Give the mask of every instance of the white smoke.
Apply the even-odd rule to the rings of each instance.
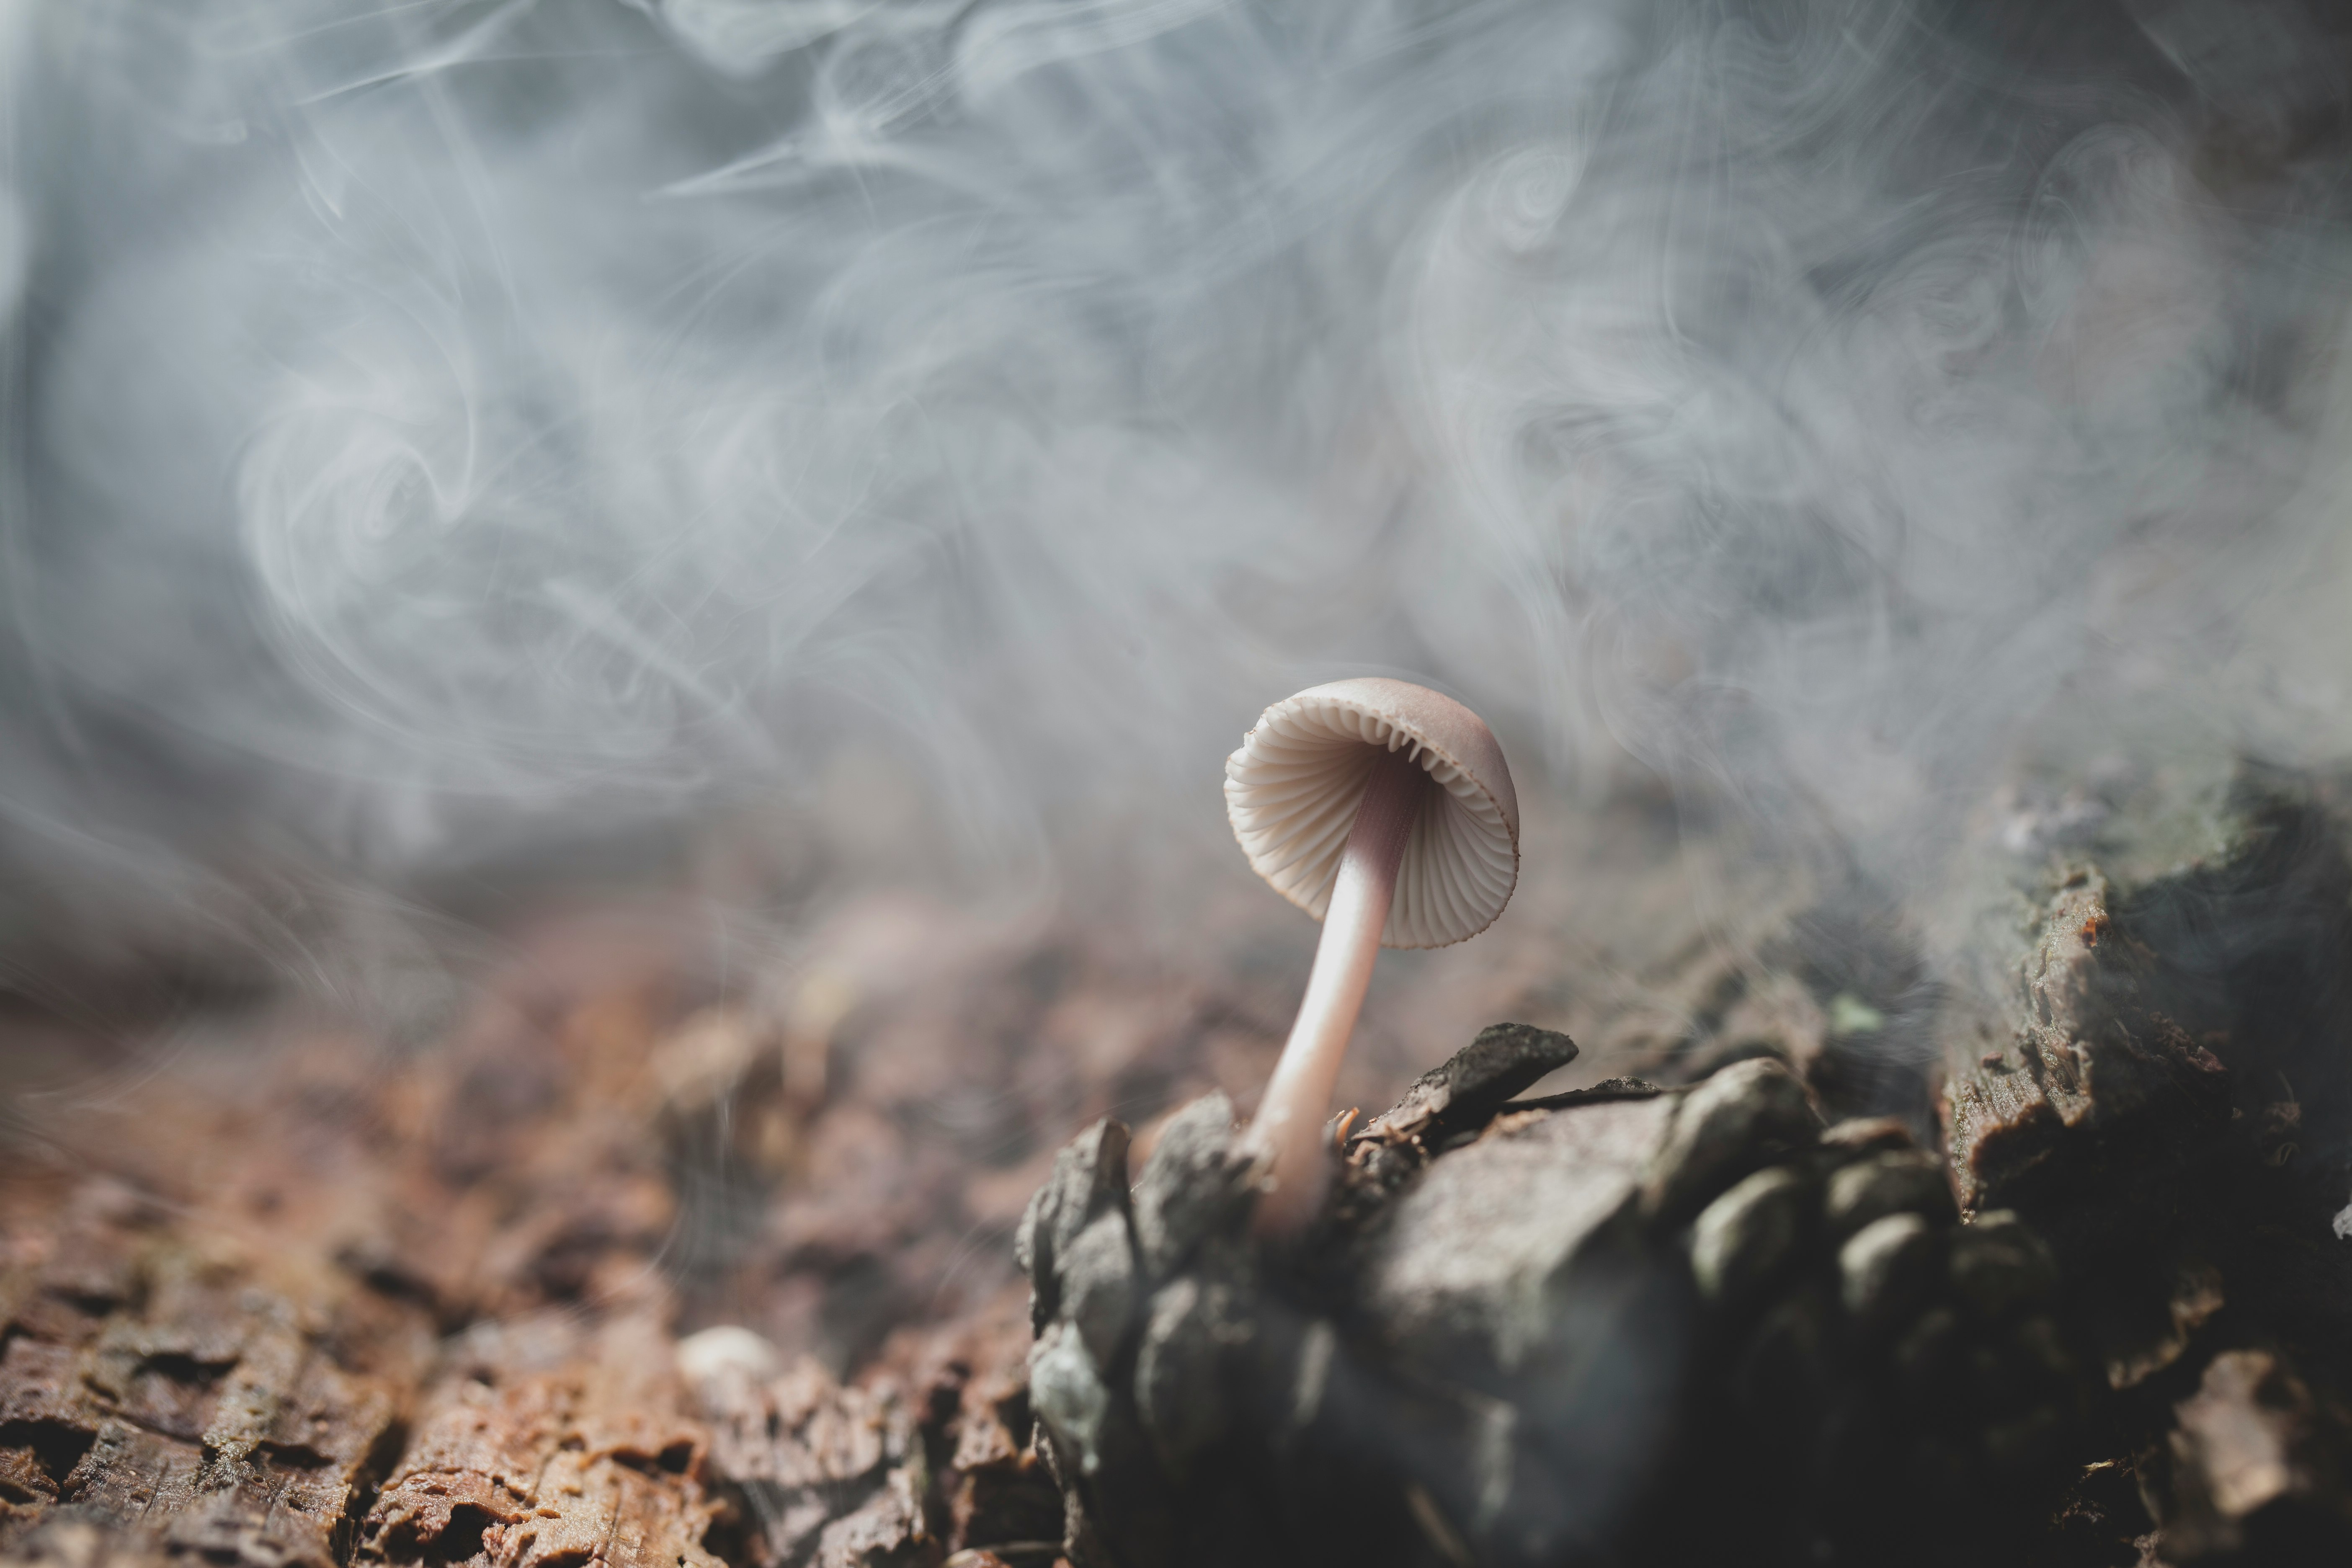
[[[2157,703],[2214,744],[2341,744],[2339,678],[2293,627],[2340,620],[2326,389],[2346,290],[2340,51],[2286,5],[2045,8],[1505,0],[1030,0],[1026,2],[33,0],[11,19],[11,321],[5,805],[26,909],[81,899],[112,919],[176,920],[254,868],[397,886],[521,846],[551,850],[815,788],[829,754],[876,746],[922,773],[951,849],[1001,873],[1129,817],[1179,845],[1218,837],[1218,760],[1264,702],[1332,674],[1380,668],[1449,685],[1587,795],[1634,758],[1687,789],[1842,846],[1898,884],[1935,868],[2022,724],[2057,704]]]

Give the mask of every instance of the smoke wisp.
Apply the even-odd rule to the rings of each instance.
[[[2331,756],[2346,742],[2335,353],[2347,290],[2346,45],[2300,7],[2193,0],[2095,6],[1355,0],[1261,5],[1196,0],[579,0],[18,1],[5,18],[11,185],[0,224],[8,359],[1,795],[15,935],[268,925],[250,869],[397,892],[501,856],[544,857],[770,798],[815,800],[840,758],[881,754],[919,777],[947,851],[993,877],[1117,875],[1097,847],[1122,823],[1181,848],[1221,839],[1216,764],[1263,703],[1319,678],[1373,669],[1444,684],[1486,713],[1567,801],[1643,767],[1904,881],[1932,874],[2026,724],[2057,712],[2091,751],[2122,721],[2174,744]]]

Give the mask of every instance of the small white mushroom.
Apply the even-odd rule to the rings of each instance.
[[[1316,687],[1268,708],[1225,765],[1228,816],[1253,868],[1287,899],[1325,923],[1300,1010],[1246,1139],[1264,1172],[1258,1226],[1267,1235],[1295,1234],[1318,1209],[1329,1173],[1320,1130],[1380,946],[1435,948],[1479,933],[1503,911],[1517,883],[1518,822],[1515,792],[1500,749],[1485,722],[1452,698],[1404,681],[1364,677]]]

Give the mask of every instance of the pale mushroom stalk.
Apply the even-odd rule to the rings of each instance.
[[[1517,879],[1518,837],[1517,800],[1499,745],[1476,714],[1444,694],[1390,678],[1360,678],[1320,685],[1268,707],[1225,764],[1228,815],[1251,866],[1285,897],[1326,925],[1299,1014],[1246,1141],[1258,1164],[1260,1234],[1295,1236],[1319,1211],[1334,1156],[1322,1141],[1324,1117],[1380,946],[1423,948],[1447,945],[1478,933],[1502,912]]]
[[[1247,1136],[1250,1145],[1276,1177],[1256,1212],[1258,1227],[1271,1234],[1288,1234],[1299,1230],[1319,1207],[1328,1172],[1319,1146],[1332,1093],[1377,958],[1408,838],[1433,784],[1410,748],[1399,748],[1376,763],[1343,849],[1302,1005]]]

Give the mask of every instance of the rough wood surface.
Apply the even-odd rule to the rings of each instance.
[[[2087,826],[2065,842],[1985,862],[2011,890],[2005,942],[1987,942],[2001,981],[1947,1010],[1947,1126],[1957,1185],[1965,1205],[2015,1208],[2052,1240],[2074,1315],[2114,1389],[2140,1391],[2116,1441],[2156,1446],[2217,1354],[2252,1345],[2285,1352],[2325,1397],[2340,1399],[2352,1380],[2352,1251],[2332,1225],[2352,1186],[2352,838],[2338,781],[2249,773],[2203,790],[2170,791],[2153,781],[2081,817]],[[2220,1542],[2227,1531],[2191,1531],[2176,1544]]]
[[[78,1524],[139,1539],[142,1550],[326,1568],[348,1561],[376,1483],[396,1450],[432,1346],[429,1321],[415,1305],[383,1299],[334,1270],[302,1269],[298,1261],[198,1245],[130,1190],[101,1180],[77,1189],[49,1228],[15,1231],[5,1277],[6,1351],[0,1358],[0,1521],[16,1532],[62,1510]]]
[[[1167,1127],[1127,1189],[1125,1133],[1108,1123],[1071,1146],[1024,1231],[1039,1329],[1031,1389],[1069,1506],[1069,1551],[1080,1568],[1144,1568],[1172,1562],[1528,1564],[1683,1562],[2128,1564],[2337,1561],[2351,1545],[2342,1460],[2352,1253],[2335,1217],[2352,1182],[2352,835],[2331,782],[2254,775],[2181,798],[2161,779],[2097,812],[2072,812],[2064,842],[2005,832],[2013,854],[1982,857],[1993,911],[1975,950],[1992,983],[1942,994],[1925,1011],[1945,1046],[1944,1160],[1885,1116],[1820,1126],[1815,1108],[1853,1099],[1834,1055],[1785,1037],[1769,1050],[1658,1056],[1668,1073],[1717,1068],[1691,1088],[1616,1081],[1512,1105],[1475,1091],[1506,1036],[1490,1034],[1355,1132],[1331,1207],[1302,1249],[1268,1251],[1248,1237],[1246,1172],[1232,1155],[1229,1106],[1204,1099]]]
[[[1928,986],[1883,900],[1832,877],[1738,884],[1730,925],[1701,920],[1655,814],[1595,829],[1569,898],[1529,888],[1528,922],[1477,972],[1433,954],[1373,1013],[1348,1092],[1396,1091],[1435,1058],[1425,1000],[1535,1021],[1423,1078],[1391,1116],[1352,1122],[1331,1228],[1272,1270],[1242,1239],[1229,1106],[1158,1114],[1213,1087],[1259,1081],[1307,956],[1185,972],[1127,968],[1083,933],[998,930],[887,902],[838,922],[787,991],[754,1005],[689,982],[642,933],[523,953],[431,1048],[397,1052],[328,1031],[251,1029],[0,1110],[0,1559],[86,1568],[106,1562],[709,1565],[1150,1563],[1189,1532],[1298,1562],[1554,1562],[1598,1531],[1641,1559],[1725,1546],[1696,1521],[1738,1519],[1749,1561],[1832,1519],[1853,1560],[1903,1498],[2000,1522],[1967,1497],[2049,1498],[2035,1548],[2051,1563],[2252,1561],[2276,1531],[2336,1528],[2352,1289],[2329,1221],[2352,1186],[2346,816],[2324,782],[2273,780],[2201,807],[2190,832],[2123,802],[2087,839],[2016,834],[1988,987]],[[1952,1176],[1922,1148],[1928,1041],[1944,1045]],[[1011,1259],[1024,1204],[1057,1193],[1028,1231],[1035,1347]],[[1570,1054],[1555,1025],[1593,1027],[1560,1092],[1504,1103]],[[1132,1109],[1133,1147],[1106,1128],[1056,1160],[1070,1128]]]
[[[71,1564],[173,1560],[308,1568],[477,1563],[486,1568],[738,1568],[935,1563],[961,1550],[1023,1551],[1059,1538],[1059,1504],[1030,1447],[1020,1296],[1007,1288],[1010,1225],[1034,1180],[1004,1198],[971,1191],[960,1159],[925,1158],[874,1082],[787,1080],[788,1028],[676,995],[658,963],[602,954],[512,976],[444,1047],[396,1060],[313,1030],[182,1055],[143,1082],[111,1085],[0,1154],[0,1560]],[[731,1317],[750,1359],[682,1355],[680,1334]],[[969,979],[981,991],[1021,984],[992,967]]]
[[[1129,1187],[1125,1132],[1107,1121],[1072,1143],[1024,1222],[1021,1247],[1035,1284],[1032,1395],[1069,1510],[1068,1550],[1078,1568],[1144,1568],[1175,1563],[1383,1565],[1744,1563],[2091,1563],[2049,1524],[2084,1435],[2082,1367],[2051,1313],[2054,1275],[2038,1239],[2011,1215],[1961,1226],[1940,1163],[1885,1119],[1822,1125],[1810,1096],[1783,1063],[1739,1060],[1684,1090],[1623,1081],[1466,1116],[1433,1143],[1414,1132],[1426,1086],[1351,1142],[1337,1197],[1303,1249],[1269,1249],[1250,1238],[1247,1165],[1235,1158],[1230,1107],[1214,1096],[1193,1104],[1163,1133]],[[1442,1079],[1476,1075],[1489,1052],[1474,1044]]]

